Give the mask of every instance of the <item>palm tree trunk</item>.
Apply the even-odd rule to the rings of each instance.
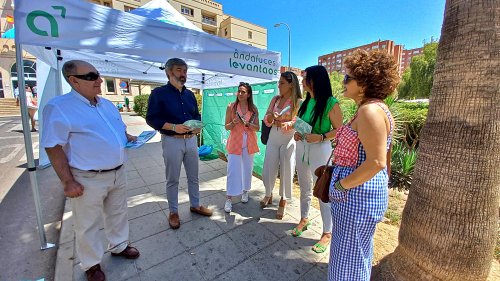
[[[373,271],[372,280],[486,280],[490,270],[498,227],[498,208],[500,204],[500,6],[500,0],[448,0],[446,4],[442,30],[427,121],[422,131],[418,159],[415,167],[413,184],[403,214],[399,237],[399,244],[394,253],[385,258]]]

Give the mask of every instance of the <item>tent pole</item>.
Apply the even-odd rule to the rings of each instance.
[[[202,73],[202,77],[200,93],[202,97],[202,104],[201,102],[202,108],[202,113],[203,111],[204,98],[205,80],[205,73]],[[203,142],[203,128],[204,130],[203,126],[201,129],[200,136],[200,142],[198,146],[200,147]],[[204,119],[200,120],[203,121],[203,120]]]
[[[62,74],[61,67],[61,62],[62,58],[61,54],[61,50],[57,49],[56,51],[56,55],[57,63],[56,61],[57,68],[56,81],[57,89],[56,96],[60,96],[63,94],[62,91],[62,85],[61,72]]]
[[[24,70],[22,55],[22,47],[18,40],[19,36],[19,32],[16,28],[15,42],[16,56],[16,62],[19,94],[24,138],[27,161],[27,167],[30,179],[35,205],[39,236],[42,250],[48,249],[54,247],[55,245],[48,242],[47,244],[44,226],[42,222],[42,212],[40,202],[40,195],[37,181],[36,168],[34,160],[31,135],[30,130],[30,126],[28,122],[28,113],[26,93],[25,89]]]

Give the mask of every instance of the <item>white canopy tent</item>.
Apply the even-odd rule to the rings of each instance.
[[[16,32],[20,33],[19,43],[25,45],[25,49],[52,67],[56,68],[54,53],[43,48],[47,46],[61,50],[63,62],[72,59],[84,59],[94,63],[102,75],[146,81],[165,82],[165,72],[160,68],[168,58],[177,57],[184,59],[190,68],[188,87],[201,88],[214,88],[232,86],[241,81],[252,83],[259,83],[279,79],[280,54],[261,49],[195,30],[81,1],[59,0],[41,0],[35,1],[17,0],[15,10],[16,22],[26,23],[16,26]],[[155,13],[162,13],[162,8],[147,9],[142,7],[136,12],[147,11],[146,16],[156,16]]]
[[[78,58],[92,63],[103,76],[126,78],[144,81],[166,82],[165,72],[161,67],[168,58],[176,57],[184,59],[189,67],[188,80],[186,86],[198,88],[217,88],[237,85],[240,80],[250,83],[260,83],[278,79],[280,74],[280,54],[235,42],[199,31],[148,18],[77,0],[16,0],[14,14],[16,21],[16,47],[20,95],[22,107],[23,126],[30,178],[34,194],[42,249],[49,248],[53,245],[46,243],[42,223],[34,161],[25,100],[22,61],[22,47],[50,67],[41,67],[46,70],[37,72],[46,79],[37,88],[42,97],[39,110],[43,110],[44,104],[54,96],[62,94],[60,63]],[[43,165],[48,160],[45,155],[39,164]],[[43,124],[39,124],[41,128],[43,134]],[[145,15],[154,16],[153,12]]]

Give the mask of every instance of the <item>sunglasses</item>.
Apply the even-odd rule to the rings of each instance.
[[[347,74],[344,75],[343,83],[344,85],[349,83],[350,80],[355,80],[355,78],[351,76],[350,76]]]
[[[68,75],[68,77],[70,77],[72,76],[77,78],[80,79],[87,81],[97,81],[95,80],[99,79],[100,75],[98,72],[89,72],[89,73],[81,75]]]
[[[240,81],[239,86],[250,86],[250,84],[245,82],[241,82]]]

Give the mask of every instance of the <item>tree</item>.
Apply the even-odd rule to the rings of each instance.
[[[398,97],[408,99],[424,98],[428,98],[431,92],[433,80],[434,70],[436,61],[438,42],[430,42],[432,43],[425,44],[423,48],[423,54],[413,57],[409,67],[407,68],[403,74],[402,81],[398,89]]]
[[[332,90],[333,96],[339,99],[344,96],[343,95],[344,90],[343,79],[344,75],[342,73],[334,71],[334,72],[330,74],[330,79]]]
[[[500,177],[500,93],[498,81],[500,74],[500,1],[488,0],[448,0],[446,6],[428,115],[422,134],[412,187],[403,214],[399,235],[399,244],[395,251],[384,259],[373,271],[372,280],[486,280],[491,266],[498,227],[498,217]]]

